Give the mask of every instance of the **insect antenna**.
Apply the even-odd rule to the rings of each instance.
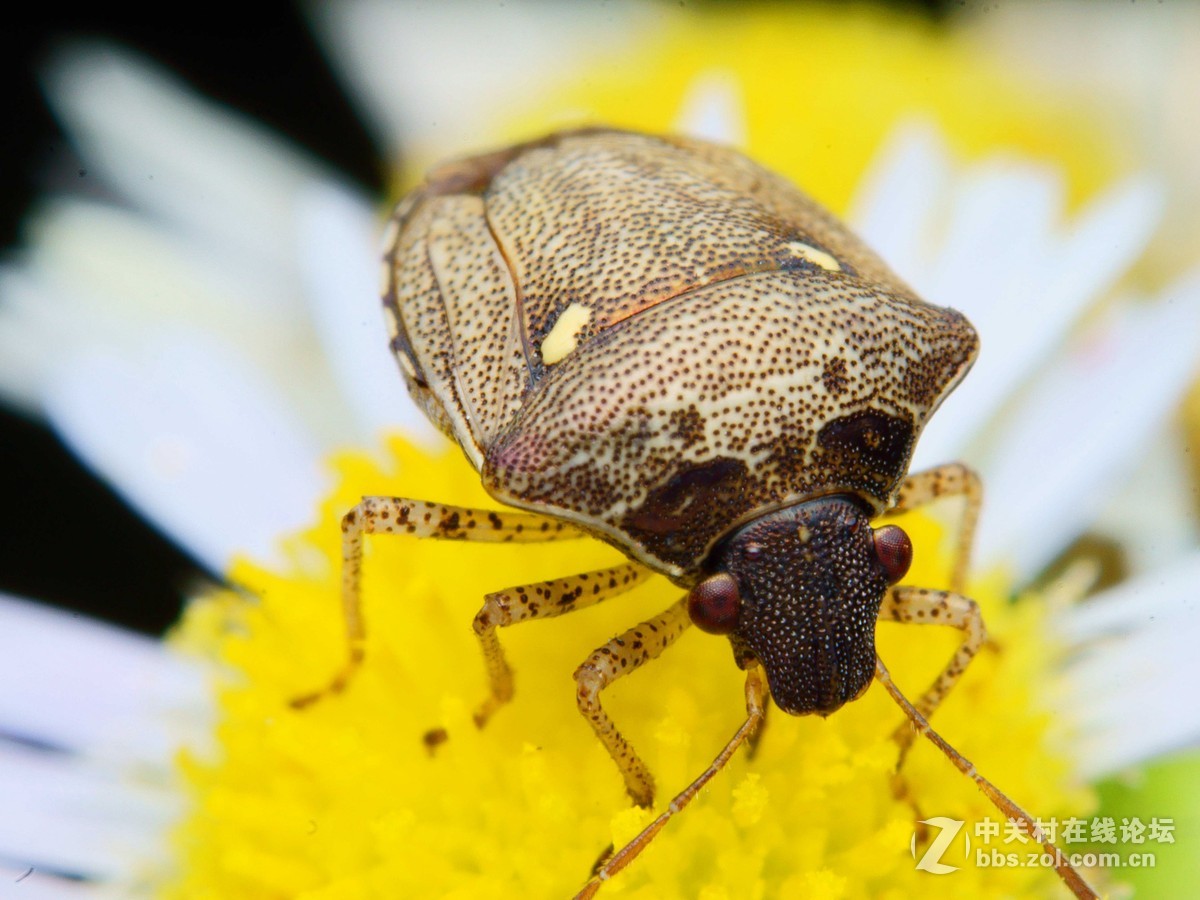
[[[1004,816],[1011,820],[1021,822],[1026,832],[1042,845],[1054,860],[1057,873],[1074,895],[1082,900],[1098,900],[1098,894],[1092,889],[1059,849],[1037,825],[1031,816],[976,770],[975,766],[932,729],[925,717],[915,708],[894,683],[887,668],[877,654],[876,659],[876,678],[906,715],[915,729],[937,747],[953,763],[956,768],[973,781]]]

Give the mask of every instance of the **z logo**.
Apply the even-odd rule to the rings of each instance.
[[[957,871],[959,867],[940,862],[941,857],[964,825],[963,821],[940,816],[924,820],[920,823],[936,827],[941,830],[915,865],[916,869],[939,875]],[[917,848],[915,832],[909,846],[915,860],[917,857]],[[969,837],[964,833],[965,852],[970,853]]]

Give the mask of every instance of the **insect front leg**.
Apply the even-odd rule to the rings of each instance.
[[[343,691],[364,658],[365,628],[361,611],[361,587],[363,536],[370,534],[396,534],[443,539],[493,543],[546,541],[579,538],[584,534],[558,519],[522,512],[483,510],[402,498],[374,496],[366,497],[342,518],[342,608],[347,640],[347,659],[325,687],[292,699],[293,708],[303,708],[327,696]]]
[[[628,792],[636,805],[649,808],[654,798],[654,781],[649,769],[618,730],[600,704],[599,693],[617,679],[632,672],[645,663],[656,658],[690,626],[686,598],[677,602],[663,613],[628,630],[593,652],[575,671],[578,707],[610,754],[621,772]]]
[[[672,800],[667,809],[625,846],[608,858],[576,896],[574,900],[586,900],[594,895],[605,882],[628,865],[666,825],[670,818],[682,810],[698,793],[729,761],[740,745],[752,737],[764,719],[766,706],[767,686],[761,669],[756,666],[748,670],[745,690],[747,718],[715,758],[710,766]]]
[[[880,611],[880,618],[905,623],[944,625],[960,629],[964,634],[963,641],[944,669],[914,705],[924,718],[930,717],[964,672],[987,638],[986,628],[976,602],[957,593],[906,586],[891,588],[885,598]],[[899,769],[915,737],[915,733],[906,722],[899,727],[893,736],[900,747]]]
[[[964,590],[967,570],[982,501],[982,483],[975,472],[961,463],[950,463],[909,475],[900,487],[894,507],[888,511],[889,516],[925,506],[942,497],[962,496],[964,503],[950,580],[950,590],[958,594]]]
[[[592,606],[630,590],[647,579],[652,573],[643,567],[632,563],[534,584],[513,587],[486,595],[484,604],[474,619],[474,629],[481,643],[490,684],[490,694],[475,713],[475,723],[481,728],[496,710],[511,699],[513,692],[513,676],[496,634],[496,629],[534,618],[549,618]]]

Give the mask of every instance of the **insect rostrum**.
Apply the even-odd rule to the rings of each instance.
[[[383,533],[481,541],[542,541],[591,535],[614,545],[630,559],[628,565],[490,593],[475,619],[491,689],[475,717],[481,727],[513,694],[513,681],[496,630],[524,620],[557,616],[605,601],[659,572],[685,594],[661,614],[626,631],[592,653],[575,671],[577,705],[612,756],[635,803],[654,804],[653,775],[599,703],[603,688],[664,652],[690,624],[729,638],[737,665],[746,671],[747,720],[707,769],[635,840],[606,859],[580,893],[586,897],[627,864],[760,725],[768,698],[787,713],[829,715],[879,679],[915,724],[896,731],[901,761],[916,732],[927,735],[1008,815],[1056,854],[1032,820],[935,734],[926,722],[987,637],[977,606],[961,593],[981,492],[977,477],[959,463],[909,475],[908,464],[924,424],[969,368],[977,352],[977,335],[961,313],[925,303],[835,218],[785,180],[729,149],[694,140],[597,129],[564,133],[441,166],[399,204],[389,224],[384,261],[384,305],[392,346],[409,389],[430,418],[461,447],[492,496],[512,510],[498,513],[401,498],[367,497],[343,520],[343,602],[349,639],[348,662],[326,689],[295,700],[298,707],[344,687],[363,658],[359,594],[363,535]],[[946,624],[963,631],[963,642],[934,683],[911,706],[899,693],[874,649],[875,622],[879,619]],[[956,495],[965,507],[955,568],[948,590],[898,586],[911,561],[911,543],[894,523],[874,528],[871,520]],[[1058,871],[1077,896],[1096,896],[1063,859]]]

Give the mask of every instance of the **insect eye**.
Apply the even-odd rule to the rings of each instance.
[[[894,584],[903,578],[908,571],[912,561],[912,545],[909,537],[902,529],[894,525],[887,525],[873,531],[874,547],[876,556],[888,579],[889,583]]]
[[[736,579],[727,573],[719,573],[708,578],[693,587],[688,596],[688,612],[693,623],[703,631],[714,634],[728,634],[736,627],[740,606],[740,600]]]

